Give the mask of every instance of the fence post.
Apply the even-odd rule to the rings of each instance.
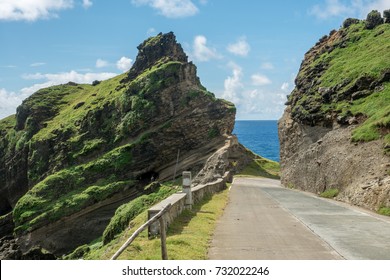
[[[166,243],[166,228],[165,221],[163,216],[161,216],[160,220],[159,218],[160,228],[161,245],[162,259],[163,260],[168,260],[168,257]]]
[[[185,204],[185,208],[191,210],[192,208],[193,201],[192,201],[191,182],[191,172],[187,171],[185,171],[182,173],[183,183],[183,192],[186,193]]]

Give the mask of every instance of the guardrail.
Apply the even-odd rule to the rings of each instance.
[[[162,209],[156,215],[151,218],[144,224],[134,232],[131,236],[121,247],[111,258],[111,260],[116,260],[120,255],[135,239],[140,233],[152,224],[158,220],[160,225],[161,248],[162,254],[162,259],[164,260],[168,260],[168,257],[166,245],[166,227],[163,214],[164,215],[171,208],[171,204],[168,204]]]

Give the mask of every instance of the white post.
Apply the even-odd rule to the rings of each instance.
[[[182,173],[183,181],[183,192],[186,193],[185,205],[186,209],[192,209],[192,205],[193,203],[192,199],[191,184],[191,172],[187,171],[185,171]]]

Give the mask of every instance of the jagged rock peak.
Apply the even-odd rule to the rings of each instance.
[[[186,63],[188,62],[188,58],[180,44],[176,42],[176,37],[173,32],[170,32],[165,34],[159,33],[157,36],[151,37],[146,40],[137,47],[139,51],[135,62],[129,73],[129,78],[131,79],[135,77],[158,62],[167,61],[178,61]]]

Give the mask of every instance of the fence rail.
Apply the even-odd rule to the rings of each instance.
[[[162,253],[162,257],[163,261],[168,259],[166,244],[166,228],[163,215],[170,209],[171,205],[170,203],[164,207],[161,211],[151,218],[144,224],[134,232],[131,236],[121,247],[111,258],[111,260],[116,260],[120,255],[134,240],[138,235],[150,225],[159,220],[160,226],[161,248]]]

